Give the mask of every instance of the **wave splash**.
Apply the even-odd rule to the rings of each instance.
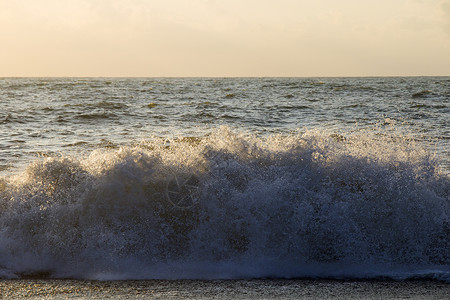
[[[350,134],[346,137],[318,131],[262,138],[222,128],[203,138],[182,138],[170,141],[158,140],[116,150],[94,150],[89,157],[79,160],[72,157],[49,158],[31,163],[23,174],[0,179],[0,277],[41,276],[99,279],[257,278],[262,277],[311,277],[370,278],[382,276],[397,278],[423,277],[450,280],[450,225],[449,176],[439,172],[438,162],[431,154],[408,139],[377,134]]]

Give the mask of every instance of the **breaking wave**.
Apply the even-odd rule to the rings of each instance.
[[[101,279],[257,278],[266,277],[284,278],[301,277],[364,278],[388,277],[395,278],[432,278],[450,282],[450,223],[449,176],[439,171],[438,161],[431,153],[407,138],[369,133],[355,133],[342,136],[321,131],[259,137],[222,128],[204,138],[157,139],[131,147],[94,150],[87,158],[57,157],[34,161],[21,175],[0,178],[0,277],[43,276],[70,278]]]

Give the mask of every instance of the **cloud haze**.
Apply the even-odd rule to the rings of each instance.
[[[443,18],[443,27],[446,32],[449,36],[450,38],[450,0],[444,0],[446,1],[442,1],[441,5]]]
[[[296,0],[226,0],[132,0],[128,1],[112,0],[0,0],[0,76],[337,76],[398,75],[449,75],[450,65],[450,1],[430,0],[377,0],[360,1],[354,0],[320,0],[316,1]]]

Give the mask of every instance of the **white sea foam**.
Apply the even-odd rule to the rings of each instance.
[[[450,272],[450,223],[449,176],[439,172],[438,162],[431,153],[405,137],[382,135],[378,132],[362,132],[339,136],[322,131],[311,131],[288,135],[274,135],[264,138],[232,131],[225,127],[201,139],[158,140],[116,150],[95,150],[86,158],[64,157],[48,158],[31,163],[23,174],[2,179],[0,183],[0,278],[27,275],[99,279],[198,278],[312,277],[369,278],[384,276],[396,278],[418,277],[448,280]]]

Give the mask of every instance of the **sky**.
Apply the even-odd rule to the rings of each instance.
[[[0,0],[0,77],[30,76],[145,77],[207,77],[344,76],[450,76],[450,0]]]

